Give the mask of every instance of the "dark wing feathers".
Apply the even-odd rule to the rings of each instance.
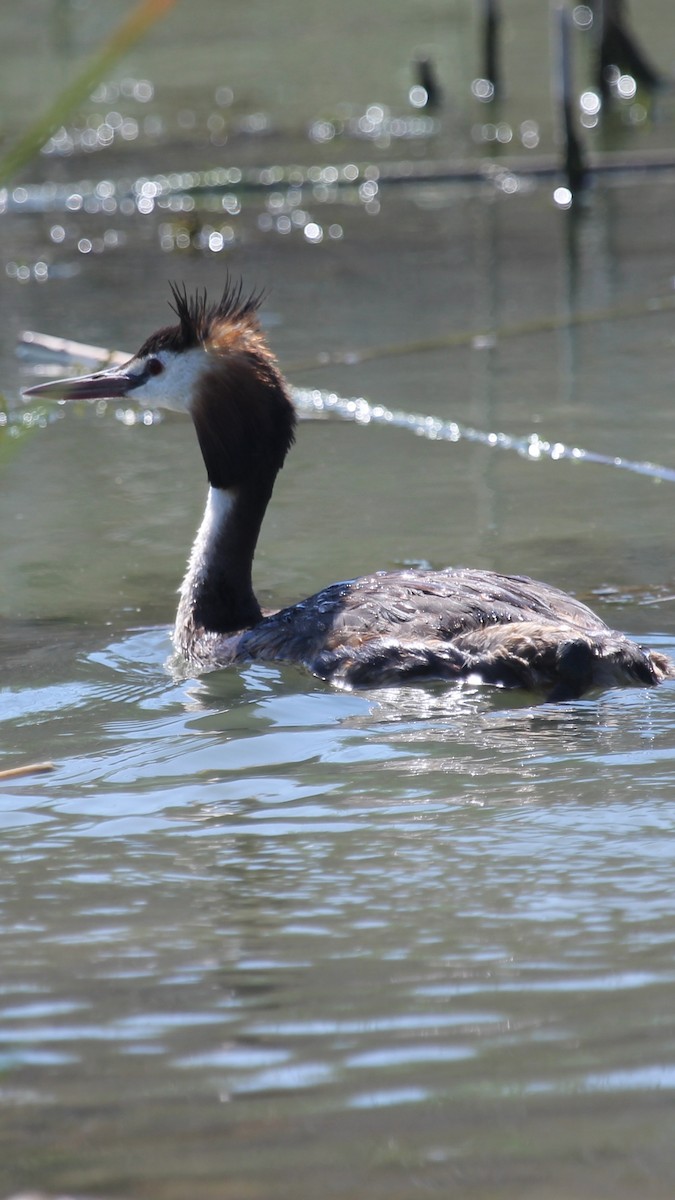
[[[631,683],[650,686],[673,674],[673,666],[662,656],[651,654],[610,628],[585,605],[554,587],[526,578],[473,570],[449,569],[441,571],[408,571],[380,573],[331,586],[302,602],[271,616],[222,647],[227,661],[254,658],[302,662],[319,677],[353,686],[373,687],[429,679],[458,679],[473,676],[498,686],[546,689],[551,700],[575,698],[594,686],[603,687]]]

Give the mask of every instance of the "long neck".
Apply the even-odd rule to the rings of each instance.
[[[207,357],[208,363],[194,381],[189,405],[210,485],[205,513],[192,550],[181,592],[174,636],[175,646],[188,657],[200,657],[200,641],[205,649],[204,634],[232,634],[257,624],[263,617],[252,587],[252,563],[261,525],[278,474],[293,439],[295,414],[285,383],[256,329],[226,328],[220,329]],[[227,344],[228,335],[235,339],[233,345]]]
[[[262,619],[262,614],[252,588],[252,563],[261,524],[272,489],[250,491],[243,487],[228,489],[210,486],[204,515],[194,543],[181,589],[174,635],[176,647],[188,655],[194,642],[202,632],[230,633],[250,627]]]

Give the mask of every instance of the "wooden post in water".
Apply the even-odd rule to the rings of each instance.
[[[501,17],[500,0],[484,0],[483,27],[483,77],[493,85],[492,99],[498,99],[501,87],[499,60],[499,28]]]
[[[554,23],[553,28],[555,99],[559,114],[560,125],[563,141],[563,167],[572,199],[584,188],[588,181],[588,175],[581,141],[577,131],[575,116],[575,99],[572,72],[572,54],[571,45],[572,23],[571,14],[563,2],[554,9]]]
[[[632,76],[638,84],[653,90],[662,84],[662,77],[640,48],[634,36],[627,28],[624,0],[591,0],[597,49],[596,60],[596,85],[604,101],[610,96],[611,69],[615,67]]]
[[[421,54],[415,59],[414,69],[417,79],[417,84],[426,94],[426,98],[423,103],[415,104],[416,107],[432,110],[438,109],[442,102],[443,93],[438,81],[434,62],[428,54]]]

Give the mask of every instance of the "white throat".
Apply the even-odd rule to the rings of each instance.
[[[192,548],[185,576],[182,583],[173,641],[183,652],[194,636],[201,636],[198,631],[225,633],[250,627],[261,619],[261,611],[252,589],[251,572],[257,530],[255,519],[251,523],[243,506],[243,497],[238,487],[227,489],[210,486],[204,515]]]
[[[205,511],[192,548],[185,576],[180,589],[180,595],[183,600],[188,600],[196,587],[200,586],[206,578],[218,538],[229,523],[236,503],[236,493],[234,489],[228,490],[209,486]]]

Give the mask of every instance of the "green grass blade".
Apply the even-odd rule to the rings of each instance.
[[[7,186],[16,174],[35,156],[56,130],[65,123],[73,109],[85,100],[114,65],[149,28],[175,5],[176,0],[141,0],[132,11],[106,40],[80,73],[58,96],[47,113],[41,116],[0,160],[0,186]]]

